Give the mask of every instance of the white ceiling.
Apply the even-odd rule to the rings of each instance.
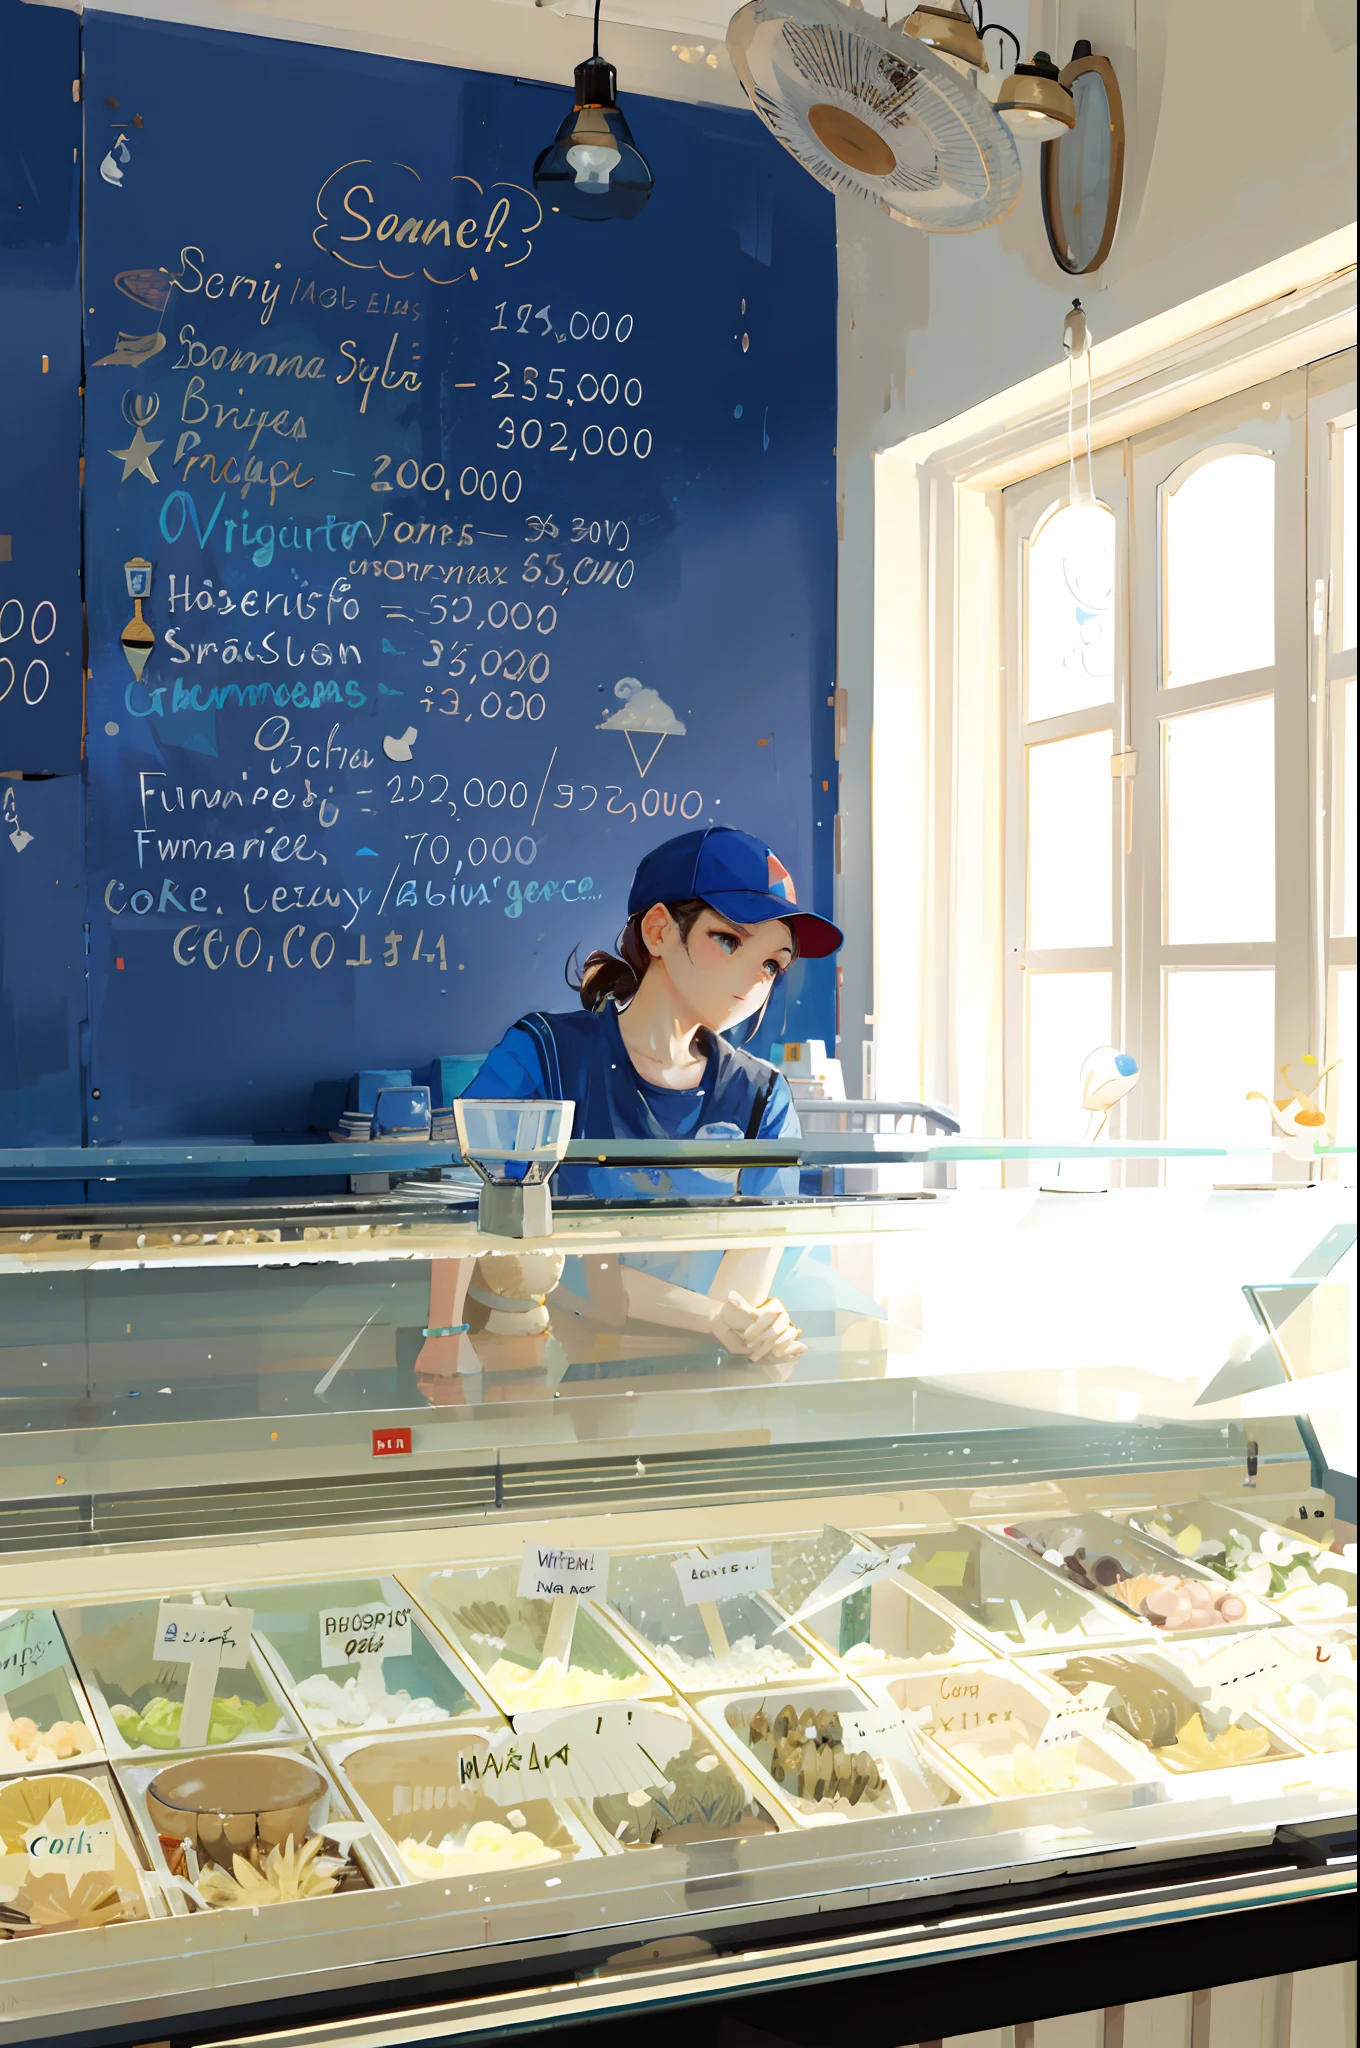
[[[735,8],[732,0],[602,0],[601,11],[602,21],[684,35],[705,42],[706,52],[723,43],[728,23]],[[591,18],[595,0],[501,0],[501,4],[525,7],[541,7],[563,18]]]

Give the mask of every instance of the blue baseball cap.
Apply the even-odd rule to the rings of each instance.
[[[635,873],[627,905],[630,917],[661,903],[667,905],[699,898],[734,923],[749,926],[779,918],[793,930],[800,956],[820,959],[833,953],[843,944],[843,934],[833,923],[811,912],[797,910],[794,882],[784,866],[766,844],[740,830],[724,826],[700,829],[672,838],[645,856]]]

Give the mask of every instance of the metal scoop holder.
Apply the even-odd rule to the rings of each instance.
[[[485,1235],[516,1239],[547,1237],[553,1232],[549,1182],[570,1141],[575,1104],[570,1101],[504,1101],[457,1098],[452,1107],[462,1157],[480,1178],[478,1226]]]

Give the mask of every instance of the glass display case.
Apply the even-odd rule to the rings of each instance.
[[[992,1925],[998,1953],[1062,1915],[1067,1938],[1174,1921],[1201,1894],[1216,1910],[1333,1898],[1354,1882],[1355,1652],[1354,1461],[1347,1466],[1335,1316],[1319,1314],[1300,1369],[1299,1302],[1349,1282],[1354,1204],[1349,1188],[909,1191],[847,1198],[801,1193],[798,1175],[680,1195],[651,1159],[627,1199],[557,1198],[547,1238],[484,1235],[466,1176],[363,1195],[213,1196],[0,1212],[0,1978],[0,2040],[249,2039],[304,2016],[357,2043],[375,2015],[408,2014],[406,2040],[484,2038],[555,1986],[578,2018],[719,1994],[738,1970],[841,1981],[942,1953],[961,1912]],[[1257,1293],[1289,1287],[1293,1342],[1280,1345]]]

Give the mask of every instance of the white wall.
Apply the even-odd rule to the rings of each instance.
[[[849,742],[842,755],[842,919],[850,931],[841,1027],[847,1075],[859,1076],[862,1018],[873,1013],[873,969],[860,935],[870,931],[870,743],[892,746],[899,707],[875,701],[874,456],[1061,360],[1062,317],[1078,291],[1098,340],[1127,330],[1355,220],[1355,0],[1349,0],[1078,0],[1010,0],[995,10],[1030,49],[1044,45],[1063,63],[1080,35],[1113,62],[1123,98],[1129,141],[1120,229],[1102,272],[1076,281],[1060,272],[1049,251],[1039,202],[1037,145],[1021,146],[1027,184],[1016,211],[997,228],[962,236],[921,236],[855,200],[839,202],[842,533],[839,681],[849,693]],[[913,956],[933,941],[921,918],[922,876],[894,872],[890,886],[902,905],[903,948]],[[929,1084],[913,1046],[880,1047],[879,1073],[893,1093]],[[901,765],[901,801],[925,801],[920,764],[909,747]],[[896,618],[894,632],[923,633],[924,619]]]

